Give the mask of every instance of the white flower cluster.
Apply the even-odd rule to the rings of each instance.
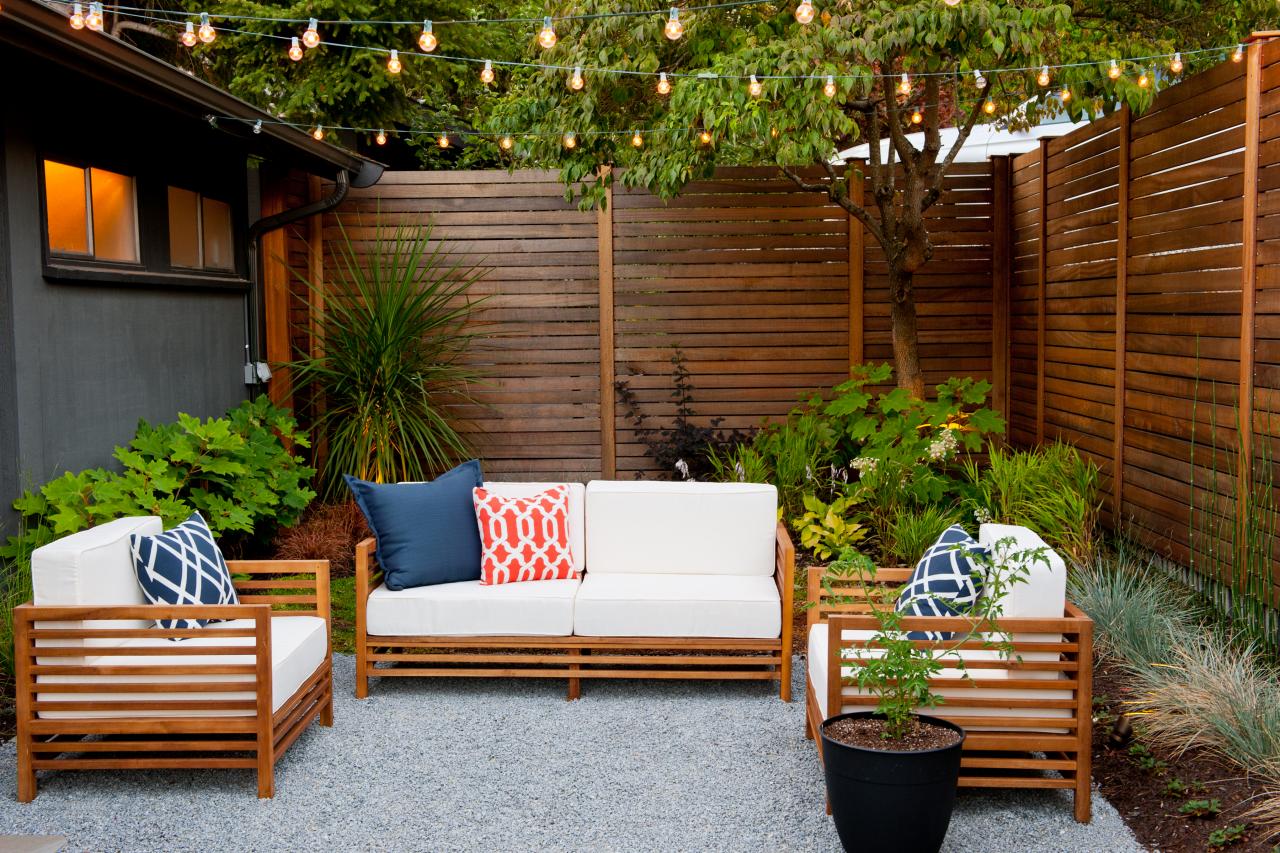
[[[946,429],[928,447],[927,453],[931,461],[942,461],[950,458],[954,453],[958,445],[954,430]]]
[[[858,457],[850,462],[850,466],[858,471],[863,476],[869,475],[875,471],[877,464],[877,460],[872,457]]]
[[[686,480],[690,480],[690,469],[688,464],[684,459],[680,459],[675,463],[675,467],[678,473]]]
[[[974,509],[974,516],[976,524],[986,524],[991,523],[994,519],[990,512],[986,508],[981,507]]]

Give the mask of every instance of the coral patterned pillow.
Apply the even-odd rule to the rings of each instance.
[[[472,489],[482,548],[480,585],[488,585],[529,581],[567,579],[576,577],[569,541],[568,518],[568,487],[561,485],[528,498],[509,498],[490,493],[482,487]]]

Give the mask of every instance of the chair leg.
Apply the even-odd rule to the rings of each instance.
[[[274,765],[275,761],[274,746],[274,728],[269,717],[259,727],[256,747],[258,796],[261,799],[274,797]]]
[[[17,758],[18,762],[17,777],[17,800],[22,803],[28,803],[34,800],[38,792],[36,773],[32,765],[31,739],[29,735],[19,732],[17,740]]]
[[[1074,794],[1074,816],[1077,822],[1087,824],[1091,822],[1091,776],[1086,774],[1078,774]]]
[[[356,666],[355,695],[357,699],[364,699],[368,697],[369,689],[368,664],[367,659],[368,650],[362,643],[357,645],[356,654]]]
[[[792,702],[792,661],[784,650],[783,659],[780,668],[779,678],[780,686],[780,696],[782,702]]]
[[[333,696],[332,685],[330,682],[330,686],[327,692],[325,700],[322,705],[319,718],[319,725],[326,727],[333,727]]]
[[[807,740],[815,740],[815,735],[812,723],[806,708],[804,733]]]

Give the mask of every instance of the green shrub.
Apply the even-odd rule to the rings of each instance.
[[[14,673],[14,633],[13,612],[14,608],[32,599],[32,578],[30,568],[30,540],[21,534],[28,522],[24,518],[20,523],[20,533],[15,539],[24,544],[0,559],[0,676],[11,678]],[[0,702],[7,701],[10,691],[0,689]]]
[[[960,513],[952,508],[937,506],[927,506],[920,510],[898,509],[882,534],[882,550],[886,559],[904,565],[914,565],[946,529],[960,520]]]
[[[868,532],[863,525],[852,519],[852,512],[855,501],[848,496],[836,498],[829,506],[813,495],[804,495],[803,502],[806,512],[793,523],[794,529],[799,533],[801,545],[812,552],[815,557],[823,561],[828,560],[865,539]]]
[[[224,418],[202,420],[181,413],[175,423],[156,425],[141,421],[129,446],[115,448],[114,456],[122,470],[99,468],[65,474],[33,492],[29,490],[13,504],[24,519],[19,532],[0,551],[0,556],[16,561],[51,540],[120,517],[132,515],[159,515],[168,527],[182,521],[194,510],[199,510],[215,534],[269,535],[277,526],[294,524],[316,494],[307,485],[314,472],[287,448],[309,446],[289,412],[275,407],[263,396],[232,409]]]

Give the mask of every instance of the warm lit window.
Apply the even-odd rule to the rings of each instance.
[[[181,268],[230,271],[235,269],[232,215],[230,205],[195,192],[175,187],[168,187],[170,266]]]
[[[46,160],[44,164],[45,182],[46,226],[50,253],[54,255],[81,256],[98,260],[137,263],[139,259],[136,193],[133,178],[97,168],[84,168]]]

